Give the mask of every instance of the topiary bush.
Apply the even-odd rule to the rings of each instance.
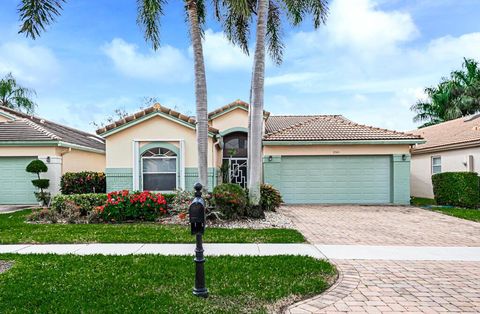
[[[282,196],[281,195],[279,191],[271,185],[267,184],[262,184],[261,187],[261,195],[260,204],[263,210],[266,211],[276,211],[280,206],[283,202]]]
[[[48,171],[48,168],[44,162],[37,159],[32,161],[27,165],[26,170],[27,172],[36,174],[38,178],[31,181],[34,186],[40,189],[40,192],[34,192],[35,195],[38,201],[42,203],[42,205],[46,206],[49,204],[51,196],[49,192],[43,191],[49,187],[49,179],[41,179],[40,173],[44,173]]]
[[[86,172],[69,172],[64,174],[61,178],[61,192],[66,195],[77,194],[100,193],[106,193],[106,178],[103,172]]]
[[[221,184],[215,187],[212,194],[212,198],[214,205],[216,209],[224,218],[229,219],[237,219],[245,216],[246,214],[247,197],[244,190],[241,186],[237,184],[225,183],[226,184]]]
[[[473,172],[446,172],[442,173],[439,173],[432,176],[433,191],[435,196],[435,200],[437,204],[455,206],[467,208],[477,208],[480,201],[480,190],[478,174]]]
[[[62,214],[68,210],[69,203],[72,203],[79,207],[80,212],[82,216],[88,216],[95,208],[99,206],[104,205],[107,200],[107,194],[91,194],[84,194],[62,195],[58,195],[53,198],[51,205],[52,210],[56,211],[57,213]]]

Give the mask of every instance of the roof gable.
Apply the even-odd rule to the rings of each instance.
[[[173,110],[163,106],[157,103],[155,105],[135,113],[97,130],[97,134],[101,135],[103,137],[107,137],[111,135],[149,119],[153,117],[160,116],[169,120],[173,121],[191,129],[196,129],[196,120]],[[209,126],[209,132],[211,137],[219,131]]]
[[[249,104],[241,100],[236,100],[236,101],[221,107],[213,111],[208,114],[208,119],[211,120],[228,113],[236,109],[240,109],[244,110],[248,112],[249,110]],[[270,114],[269,112],[265,111],[264,112],[264,118],[267,118]]]

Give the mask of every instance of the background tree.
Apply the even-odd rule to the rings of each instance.
[[[204,0],[183,0],[188,19],[190,36],[193,48],[195,76],[195,91],[197,123],[198,169],[200,182],[206,189],[208,186],[208,123],[207,90],[202,41],[203,28],[205,21],[206,10]],[[56,18],[61,14],[62,6],[67,0],[21,0],[19,8],[19,13],[22,24],[19,32],[34,39],[38,37],[42,31],[45,31],[46,27],[54,22]],[[143,30],[146,41],[151,43],[154,50],[157,50],[160,46],[160,18],[164,13],[163,9],[166,4],[167,0],[137,0],[137,23]]]
[[[248,42],[251,26],[256,15],[256,39],[254,61],[252,76],[249,116],[248,150],[248,183],[250,204],[257,207],[260,202],[260,188],[262,177],[262,148],[263,126],[264,92],[265,64],[265,51],[268,50],[271,58],[278,65],[282,63],[284,46],[282,39],[282,20],[287,20],[294,26],[298,26],[304,20],[307,15],[312,15],[314,27],[318,28],[325,23],[328,12],[328,0],[322,0],[214,0],[216,16],[222,23],[228,39],[234,44],[240,46],[248,55],[249,51]]]
[[[443,78],[437,86],[433,87],[429,87],[424,90],[428,98],[425,102],[424,100],[417,101],[411,108],[416,114],[412,121],[417,122],[424,122],[420,127],[424,127],[476,113],[480,111],[480,69],[476,60],[464,58],[462,69],[457,71],[452,71],[448,78]]]
[[[32,97],[37,95],[34,90],[24,87],[18,84],[15,78],[10,73],[0,80],[0,105],[16,110],[24,111],[28,113],[33,113],[36,106],[35,102],[32,99]]]

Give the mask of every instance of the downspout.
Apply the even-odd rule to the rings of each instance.
[[[72,148],[68,148],[68,149],[60,153],[61,158],[62,156],[61,169],[61,173],[63,176],[64,172],[64,163],[63,156],[71,152],[72,150]]]

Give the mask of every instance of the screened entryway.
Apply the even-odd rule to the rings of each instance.
[[[247,185],[247,170],[248,142],[248,135],[244,132],[235,132],[224,136],[223,159],[223,164],[222,169],[224,182],[235,183],[240,185],[245,188]]]
[[[143,191],[174,191],[177,187],[177,178],[178,162],[176,153],[166,148],[157,147],[146,150],[141,156],[141,181]]]

